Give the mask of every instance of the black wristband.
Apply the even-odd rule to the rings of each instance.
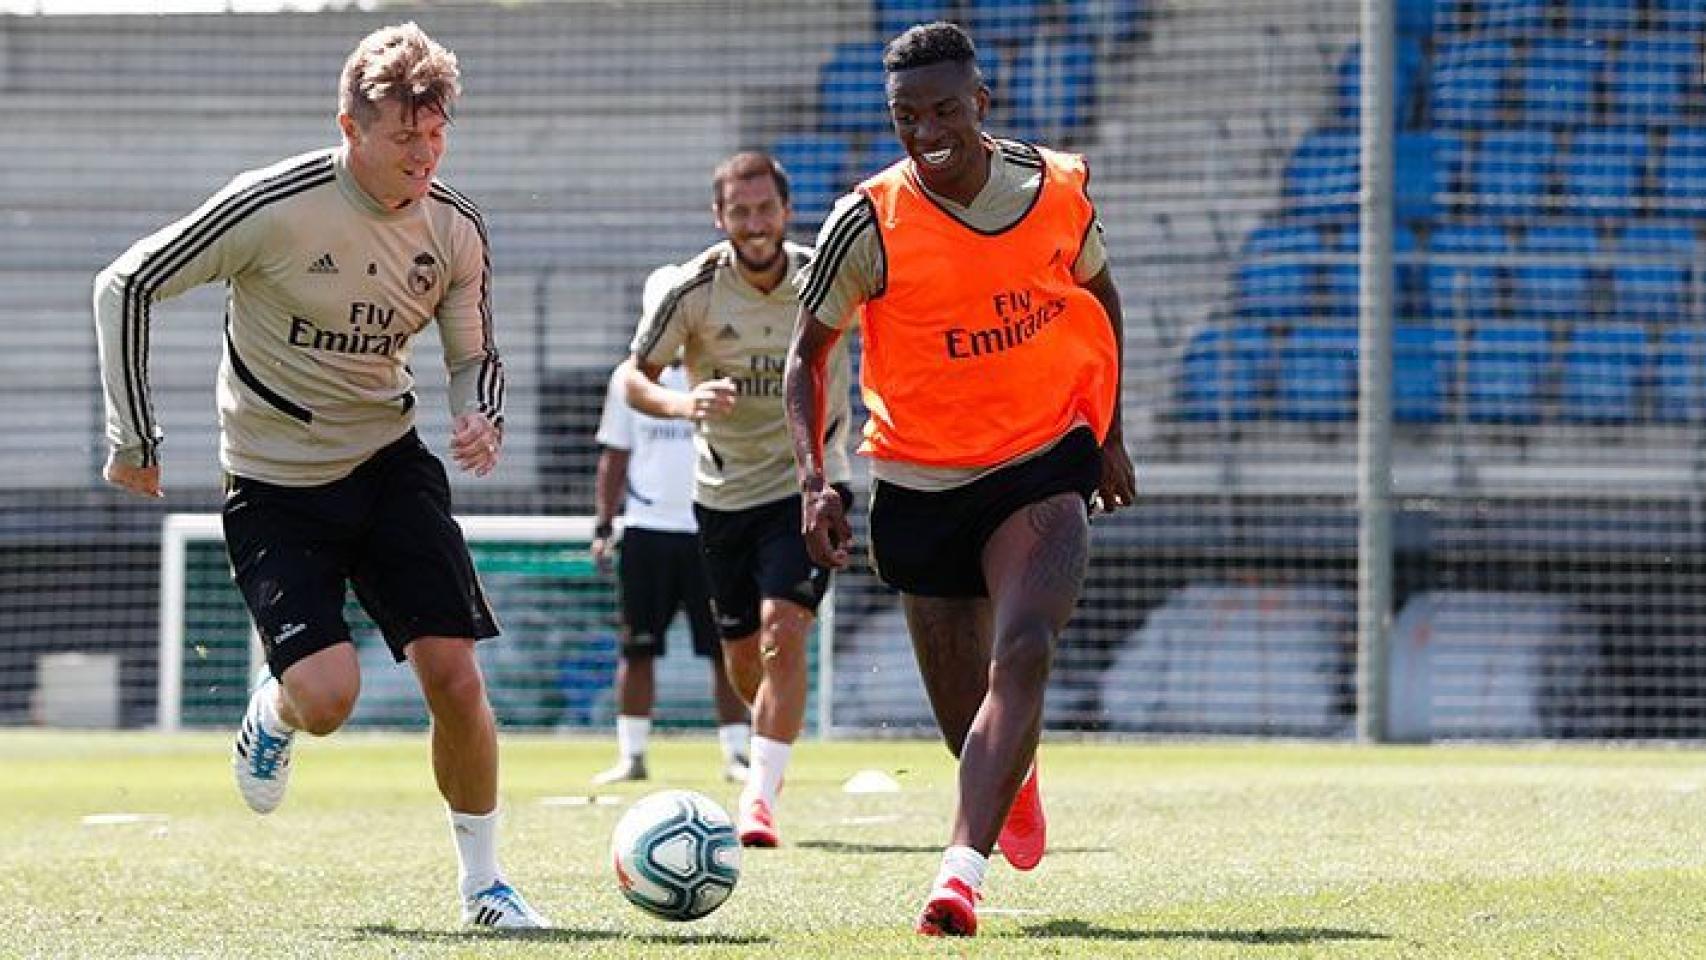
[[[607,539],[611,537],[613,533],[613,522],[609,520],[600,520],[595,523],[594,534],[594,539]]]

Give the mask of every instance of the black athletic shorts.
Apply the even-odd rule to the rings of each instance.
[[[343,614],[347,583],[381,631],[396,661],[403,662],[406,644],[425,636],[483,639],[498,635],[499,627],[478,579],[462,531],[452,516],[450,490],[444,466],[412,432],[378,452],[341,480],[315,487],[286,487],[243,477],[229,477],[222,514],[227,549],[234,576],[255,622],[274,677],[302,658],[352,638]]]
[[[811,563],[801,531],[801,498],[797,495],[739,511],[725,511],[694,505],[718,630],[724,640],[737,640],[754,634],[761,625],[761,598],[785,599],[815,613],[829,585],[830,571]],[[852,511],[853,493],[845,485],[835,485],[848,513]]]
[[[659,531],[630,527],[624,530],[618,561],[618,577],[624,625],[627,629],[621,648],[622,656],[663,656],[667,653],[666,633],[678,609],[686,614],[695,654],[704,657],[721,657],[721,650],[711,607],[709,589],[698,537],[695,533]]]
[[[1076,429],[1065,436],[1048,452],[984,476],[967,485],[940,492],[922,492],[878,480],[873,491],[870,521],[871,554],[874,570],[883,582],[904,593],[932,597],[988,596],[982,566],[982,552],[994,532],[1018,510],[1058,494],[1073,492],[1088,502],[1101,482],[1102,452],[1089,429]]]

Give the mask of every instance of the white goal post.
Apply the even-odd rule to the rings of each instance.
[[[600,720],[608,704],[566,709],[552,693],[522,690],[519,684],[589,683],[588,669],[565,681],[574,670],[563,666],[560,677],[549,675],[563,646],[596,633],[598,648],[577,654],[581,666],[614,667],[615,578],[594,572],[589,552],[594,518],[508,515],[458,517],[506,634],[517,634],[501,663],[484,662],[495,707],[507,723],[567,728]],[[261,663],[261,652],[225,559],[221,518],[215,514],[169,514],[163,521],[160,558],[159,659],[156,723],[163,732],[211,723],[230,724],[240,713],[247,682]],[[698,711],[703,669],[667,667],[693,659],[685,635],[659,664],[658,713]],[[831,732],[834,596],[826,598],[815,641],[813,696],[817,731]],[[370,721],[383,725],[397,718],[383,712]],[[516,658],[524,653],[535,658],[525,663]],[[684,688],[674,703],[670,699],[675,689]],[[353,607],[352,628],[360,614]],[[573,597],[563,591],[572,582]],[[364,701],[373,692],[364,685]]]

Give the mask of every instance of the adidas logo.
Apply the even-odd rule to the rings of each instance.
[[[308,268],[308,274],[337,274],[339,271],[330,253],[325,253],[311,264]]]
[[[717,339],[722,340],[735,340],[740,338],[738,332],[732,324],[726,324],[717,335]]]

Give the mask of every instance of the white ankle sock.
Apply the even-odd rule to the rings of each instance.
[[[973,890],[980,890],[986,874],[988,861],[986,857],[972,848],[965,846],[950,846],[945,849],[935,885],[943,886],[949,878],[958,878]]]
[[[773,809],[776,805],[777,797],[791,753],[791,744],[755,735],[751,739],[750,771],[745,793],[763,800]]]
[[[718,729],[718,737],[725,760],[732,762],[737,759],[749,760],[750,752],[751,729],[749,724],[741,723],[721,724]]]
[[[260,691],[261,695],[259,718],[262,728],[270,735],[277,737],[292,734],[296,729],[282,719],[279,709],[283,691],[282,683],[275,680],[267,683]]]
[[[633,716],[619,715],[616,720],[617,739],[620,759],[643,758],[647,751],[651,719],[647,716]]]
[[[449,815],[459,861],[459,890],[465,899],[483,890],[502,877],[496,854],[496,836],[499,812],[495,809],[486,815],[468,814],[450,810]]]

